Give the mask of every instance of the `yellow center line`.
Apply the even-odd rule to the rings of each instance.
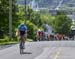
[[[55,59],[57,59],[60,53],[61,52],[57,52],[57,53],[54,58]]]
[[[59,56],[61,50],[61,46],[58,51],[54,57],[53,59],[57,59]]]

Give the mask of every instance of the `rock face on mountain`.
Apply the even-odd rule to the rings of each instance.
[[[56,5],[57,7],[60,3],[61,2],[62,2],[61,7],[61,8],[64,7],[62,8],[69,7],[75,7],[75,0],[26,0],[26,3],[28,4],[32,1],[34,1],[38,3],[40,9],[41,8],[56,8]],[[24,5],[24,2],[25,0],[17,0],[17,4],[21,4]]]

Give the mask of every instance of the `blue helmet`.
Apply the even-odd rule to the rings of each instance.
[[[21,24],[18,26],[18,30],[23,31],[27,31],[27,27],[23,24]]]

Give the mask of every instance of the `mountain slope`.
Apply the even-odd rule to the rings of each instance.
[[[35,0],[36,3],[37,1],[39,8],[56,8],[56,6],[58,6],[61,0]],[[62,3],[60,8],[71,7],[75,7],[75,0],[63,0],[63,3]],[[20,4],[24,5],[24,2],[25,0],[17,0],[17,4]],[[27,5],[28,4],[33,0],[26,0]]]

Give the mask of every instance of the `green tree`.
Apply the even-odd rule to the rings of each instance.
[[[49,13],[44,13],[46,14],[41,14],[42,23],[46,23],[45,22],[50,25],[52,25],[52,23],[55,17],[50,15]]]
[[[39,12],[33,12],[31,15],[31,20],[30,18],[31,22],[32,22],[36,25],[39,26],[43,25],[42,24],[41,16]]]
[[[9,0],[0,0],[0,32],[3,32],[0,34],[4,34],[1,36],[6,35],[7,35],[9,31]],[[16,4],[16,0],[12,0],[12,7],[13,5],[12,12],[12,18],[13,30],[14,32],[14,29],[17,24],[18,20],[17,21],[18,17],[16,13],[17,5]]]
[[[53,20],[53,25],[52,25],[55,32],[61,34],[65,34],[65,35],[70,31],[71,27],[71,19],[65,15],[61,14],[62,15],[58,15],[56,16],[54,22]]]
[[[8,30],[8,26],[9,27],[7,23],[8,23],[8,12],[9,8],[7,8],[8,6],[8,2],[3,0],[0,0],[0,31],[1,35],[0,36],[2,35],[3,37],[3,33],[4,33],[8,32],[4,30]]]

